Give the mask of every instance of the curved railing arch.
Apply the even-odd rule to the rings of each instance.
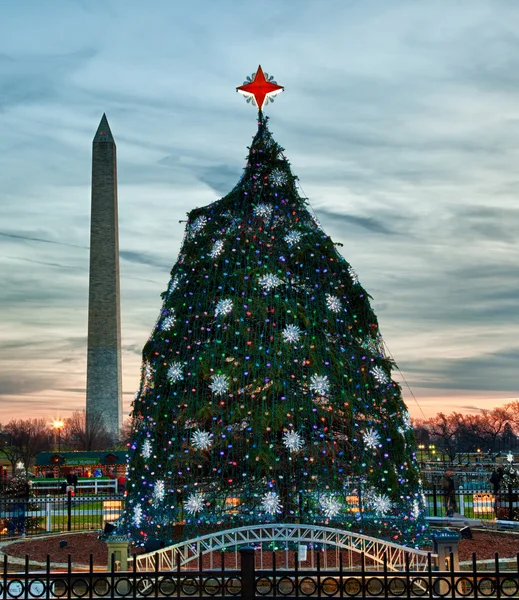
[[[387,569],[393,571],[402,570],[407,563],[412,571],[427,570],[429,552],[403,546],[357,533],[327,527],[299,524],[264,524],[223,530],[188,540],[142,555],[135,557],[137,571],[147,571],[157,569],[166,571],[174,570],[179,564],[182,569],[197,568],[200,557],[207,554],[233,548],[237,551],[240,546],[252,546],[260,549],[263,544],[295,544],[299,545],[310,544],[317,544],[330,549],[335,548],[365,555],[365,558],[376,564],[383,565],[387,560]]]

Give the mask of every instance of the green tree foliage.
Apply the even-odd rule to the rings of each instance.
[[[191,536],[211,528],[288,521],[344,527],[418,546],[426,534],[422,513],[422,499],[410,421],[398,384],[391,380],[392,363],[384,354],[377,319],[357,276],[309,211],[306,200],[300,196],[283,150],[273,139],[260,112],[259,130],[253,141],[242,179],[228,195],[208,206],[191,211],[180,255],[174,266],[157,323],[143,351],[142,381],[133,406],[133,436],[130,455],[127,502],[122,521],[124,529],[142,543],[150,535],[170,542],[174,524],[185,523],[184,536]]]

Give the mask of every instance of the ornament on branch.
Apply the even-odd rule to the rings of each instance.
[[[229,390],[229,380],[228,376],[222,374],[212,375],[212,382],[209,387],[215,395],[222,395]]]
[[[283,437],[283,443],[287,449],[289,449],[292,453],[296,453],[300,451],[304,446],[304,442],[301,436],[298,432],[292,430],[287,432],[284,432]]]
[[[175,362],[170,365],[168,371],[167,376],[170,383],[174,383],[180,380],[183,380],[183,366],[180,362]]]
[[[371,369],[371,373],[375,379],[378,383],[383,385],[389,383],[389,378],[385,371],[380,367],[376,366]]]
[[[261,508],[263,512],[271,515],[280,514],[282,511],[282,506],[280,502],[278,494],[274,492],[268,492],[263,495],[261,502]]]
[[[163,480],[157,480],[154,486],[153,493],[153,500],[158,503],[162,502],[164,500],[165,494],[165,485]]]
[[[134,507],[133,511],[132,520],[134,524],[138,527],[139,527],[141,523],[143,518],[143,514],[142,507],[138,505]]]
[[[321,396],[326,395],[329,391],[329,385],[328,376],[322,376],[317,374],[313,374],[310,379],[310,389],[315,393]]]
[[[299,243],[299,242],[302,238],[302,234],[298,231],[294,230],[290,230],[284,238],[285,241],[289,247],[290,248],[295,245]]]
[[[197,493],[191,493],[188,498],[184,503],[184,507],[187,512],[191,515],[195,515],[200,512],[204,510],[205,506],[204,502],[205,498],[203,494]]]
[[[273,210],[272,206],[267,204],[262,203],[257,205],[256,205],[253,210],[253,215],[264,219],[269,219],[271,215]]]
[[[280,278],[273,274],[269,273],[269,274],[264,275],[259,278],[259,285],[268,291],[272,290],[282,284],[284,282]]]
[[[193,236],[201,232],[202,230],[205,226],[207,222],[207,218],[205,216],[201,216],[196,219],[193,222],[190,226],[189,229],[190,236]]]
[[[176,319],[174,315],[174,311],[172,308],[169,312],[169,315],[166,316],[162,322],[161,326],[161,330],[164,331],[171,329],[175,325]]]
[[[380,442],[380,436],[376,430],[370,427],[363,435],[363,440],[366,447],[370,449],[374,449],[377,448]]]
[[[392,505],[390,498],[386,495],[376,494],[372,497],[371,504],[376,513],[380,515],[385,515],[391,511]]]
[[[282,332],[282,336],[285,342],[290,343],[296,343],[299,339],[302,333],[299,327],[293,324],[288,324]]]
[[[191,445],[198,450],[207,450],[212,446],[213,442],[213,434],[209,432],[203,431],[198,429],[193,432],[191,440]]]
[[[214,244],[212,249],[210,253],[211,258],[217,258],[223,251],[224,246],[224,242],[221,240],[217,240]]]
[[[215,309],[215,316],[224,315],[228,314],[232,311],[233,305],[233,303],[231,299],[225,298],[227,299],[222,299],[217,302]]]
[[[330,494],[323,497],[321,497],[320,503],[323,512],[327,518],[332,518],[338,515],[341,509],[341,504],[335,496]]]
[[[351,265],[348,268],[348,273],[353,283],[354,284],[358,284],[359,282],[357,274]]]
[[[145,440],[142,445],[141,453],[142,455],[145,459],[149,459],[152,453],[152,448],[151,443],[149,439],[145,439]]]
[[[341,301],[335,296],[328,294],[326,296],[326,302],[328,309],[336,313],[340,312],[342,307]]]
[[[278,168],[277,169],[273,169],[271,173],[269,178],[272,184],[278,187],[280,187],[286,184],[288,179],[286,172]]]

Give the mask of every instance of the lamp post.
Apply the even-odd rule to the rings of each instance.
[[[58,443],[58,484],[60,479],[61,455],[60,457],[61,449],[61,431],[64,427],[64,423],[62,419],[55,419],[53,422],[53,428],[57,431]]]
[[[424,444],[420,444],[418,445],[419,453],[419,459],[420,465],[421,467],[424,462],[424,452],[425,446]]]

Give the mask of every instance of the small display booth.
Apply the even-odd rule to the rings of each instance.
[[[108,492],[119,492],[124,491],[125,483],[126,457],[125,451],[91,452],[42,452],[38,454],[35,463],[35,476],[32,488],[35,493],[47,493],[60,490],[64,483],[73,484],[76,493],[83,491]]]

